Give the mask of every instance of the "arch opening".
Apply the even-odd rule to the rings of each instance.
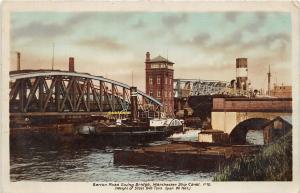
[[[264,145],[264,131],[262,130],[248,130],[247,134],[246,135],[246,144],[257,145]]]
[[[241,122],[237,125],[235,127],[232,131],[229,136],[230,142],[236,144],[245,144],[247,141],[247,134],[251,129],[251,131],[262,130],[264,125],[268,122],[270,121],[270,120],[263,118],[250,118],[252,119],[248,119]]]

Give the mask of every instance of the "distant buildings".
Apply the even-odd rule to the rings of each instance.
[[[292,96],[292,86],[287,86],[283,85],[279,86],[280,85],[274,85],[274,88],[271,90],[270,95],[275,97],[284,98],[291,98]]]
[[[181,106],[187,102],[187,98],[191,96],[207,96],[207,98],[212,98],[208,96],[218,95],[229,96],[241,96],[239,97],[252,96],[249,86],[250,86],[248,75],[248,58],[236,58],[236,79],[232,80],[231,82],[221,81],[193,79],[174,79],[174,71],[173,67],[174,63],[163,57],[159,56],[151,58],[149,51],[148,53],[147,51],[145,61],[146,83],[146,94],[147,94],[160,101],[163,105],[162,112],[165,112],[168,117],[174,115],[174,108],[176,111],[183,110]],[[288,86],[280,85],[282,86],[275,85],[273,89],[270,88],[271,76],[270,68],[269,67],[268,78],[268,90],[267,95],[278,98],[292,98],[292,86]],[[176,100],[176,107],[174,107],[174,96]],[[263,90],[259,93],[263,96]],[[195,104],[195,106],[199,106],[199,104]]]
[[[145,64],[146,68],[145,67],[146,75],[146,93],[151,96],[160,101],[163,105],[163,111],[164,113],[165,111],[166,115],[173,115],[174,111],[173,85],[173,80],[174,74],[173,65],[174,63],[163,57],[162,56],[158,56],[152,59],[150,58],[150,54],[148,51],[146,54]]]

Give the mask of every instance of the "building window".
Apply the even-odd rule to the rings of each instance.
[[[158,64],[153,64],[152,63],[151,68],[160,68],[160,65]]]
[[[161,96],[161,92],[159,91],[157,91],[157,97],[160,97]]]
[[[157,84],[161,84],[161,80],[159,76],[157,78]]]
[[[153,80],[151,76],[149,79],[149,84],[152,85],[153,85]]]
[[[172,78],[169,79],[169,84],[172,85]]]
[[[165,84],[168,84],[168,79],[169,78],[165,77]]]
[[[165,98],[169,97],[168,96],[168,92],[166,90],[165,92]]]
[[[153,90],[150,90],[149,95],[152,96],[153,96]]]

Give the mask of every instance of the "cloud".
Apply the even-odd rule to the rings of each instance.
[[[258,31],[259,31],[259,29],[263,27],[266,21],[266,14],[261,12],[256,12],[255,14],[256,18],[253,22],[248,24],[249,25],[245,25],[242,29],[239,30],[244,31],[245,31],[249,32],[254,33]]]
[[[141,20],[139,20],[139,21],[130,27],[133,29],[137,29],[144,28],[146,26],[144,22]]]
[[[64,22],[60,23],[54,23],[36,22],[32,22],[24,26],[13,28],[12,33],[12,37],[15,38],[25,38],[29,37],[40,38],[51,38],[61,36],[68,34],[71,34],[75,27],[81,23],[89,19],[93,16],[91,13],[80,13],[82,14],[77,14],[65,20]]]
[[[17,29],[13,31],[13,36],[14,38],[27,37],[33,37],[37,38],[42,37],[54,37],[63,34],[67,33],[69,30],[69,28],[63,27],[61,25],[55,24],[46,24],[39,22],[33,22],[25,26],[18,28]]]
[[[241,48],[246,50],[249,49],[253,49],[257,47],[262,47],[267,49],[271,49],[272,45],[277,42],[280,42],[282,48],[284,48],[285,49],[280,51],[286,51],[287,47],[290,46],[291,40],[289,35],[285,33],[278,33],[276,34],[272,34],[262,37],[256,39],[252,41],[245,43],[241,43]]]
[[[125,12],[119,11],[121,12],[92,12],[94,19],[104,22],[115,23],[123,24],[127,23],[130,19],[134,18],[139,17],[140,13],[136,12]]]
[[[162,17],[161,22],[162,20],[163,25],[164,25],[169,28],[173,28],[179,25],[180,24],[187,22],[188,18],[186,14],[183,14],[179,15],[170,15]]]
[[[206,45],[210,40],[211,38],[210,34],[206,33],[202,33],[198,34],[195,36],[190,40],[186,40],[181,42],[181,44],[184,44],[192,46],[196,46],[196,47],[200,46],[204,44]]]
[[[236,22],[236,18],[241,14],[237,12],[228,12],[224,14],[225,19],[228,21],[233,23]]]
[[[253,19],[241,28],[240,27],[240,31],[245,32],[252,32],[250,33],[257,32],[262,26],[263,28],[265,21],[266,23],[266,18],[267,14],[262,12],[256,12],[252,14],[254,15]],[[234,23],[238,20],[236,19],[242,15],[243,14],[236,12],[228,12],[224,14],[224,17],[227,22]]]
[[[189,40],[184,39],[180,36],[173,37],[172,42],[180,46],[187,46],[201,52],[210,54],[211,53],[230,53],[242,55],[242,54],[257,50],[257,49],[262,48],[268,51],[278,52],[278,55],[281,55],[281,58],[287,58],[288,53],[290,52],[291,40],[290,34],[282,32],[272,32],[266,35],[262,36],[254,35],[251,41],[245,41],[243,37],[246,32],[253,32],[259,29],[266,21],[266,14],[259,12],[255,13],[255,18],[252,22],[248,24],[238,28],[230,34],[226,35],[222,40],[216,40],[212,34],[205,32],[199,33],[193,37]],[[237,17],[232,15],[234,13],[227,13],[227,18],[228,17]]]
[[[127,46],[123,44],[112,38],[101,36],[99,36],[97,37],[85,39],[82,39],[77,42],[77,45],[91,47],[100,49],[104,49],[112,51],[117,50],[122,50],[126,49]]]
[[[66,20],[63,24],[64,26],[69,27],[73,27],[89,19],[91,19],[95,17],[94,13],[92,12],[88,13],[88,12],[84,13],[79,13],[79,14],[77,13],[73,16]]]

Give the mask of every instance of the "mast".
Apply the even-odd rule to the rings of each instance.
[[[52,70],[54,70],[54,51],[55,45],[56,44],[52,43],[52,66],[51,64]]]
[[[131,77],[131,84],[133,88],[133,72],[132,70]]]

